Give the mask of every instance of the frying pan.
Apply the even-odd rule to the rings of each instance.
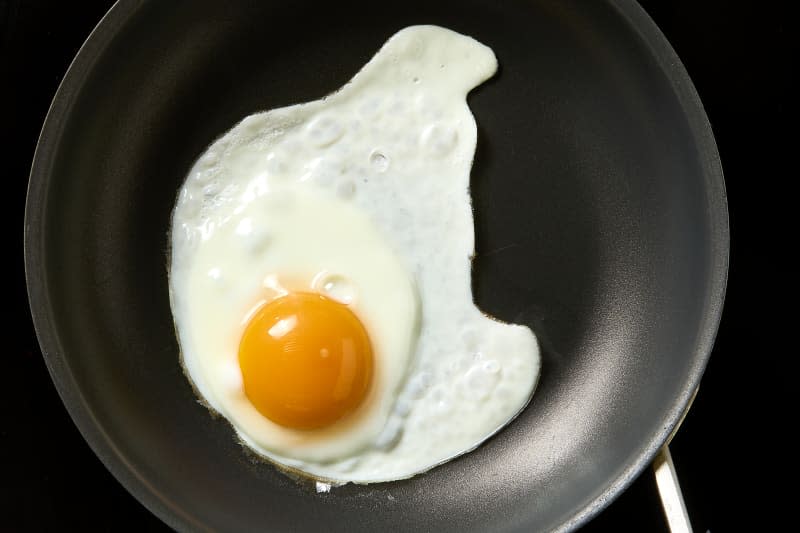
[[[52,104],[35,154],[26,206],[25,247],[29,297],[38,338],[53,381],[73,419],[97,455],[124,486],[163,521],[179,530],[427,530],[456,531],[571,530],[586,522],[633,481],[667,439],[699,384],[719,321],[727,273],[729,233],[722,170],[708,121],[688,76],[666,40],[638,5],[629,0],[500,2],[411,0],[379,9],[371,2],[118,2],[98,25],[73,62]],[[229,426],[200,406],[180,368],[167,291],[167,229],[175,195],[194,158],[219,135],[249,113],[319,98],[344,84],[397,29],[419,23],[438,24],[472,36],[494,49],[501,65],[499,75],[470,94],[469,103],[478,124],[478,142],[471,183],[476,235],[473,291],[479,307],[502,320],[530,325],[543,347],[543,372],[532,402],[515,421],[475,451],[409,480],[364,486],[348,485],[318,495],[243,452]]]

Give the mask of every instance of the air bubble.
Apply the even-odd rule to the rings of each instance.
[[[204,183],[213,178],[215,174],[213,170],[209,169],[199,170],[195,172],[193,177],[196,182],[200,183]]]
[[[345,131],[343,126],[340,121],[330,116],[322,115],[311,121],[308,126],[308,135],[313,144],[318,147],[326,147],[336,142],[343,136]]]
[[[211,198],[217,196],[221,191],[221,185],[216,181],[214,181],[204,186],[202,190],[203,194],[206,198]]]
[[[279,174],[278,175],[286,173],[287,169],[287,165],[285,164],[283,156],[275,152],[270,152],[266,157],[267,165],[266,163],[266,168],[269,173],[273,175]]]
[[[328,275],[315,284],[323,294],[337,301],[346,305],[352,303],[355,298],[356,294],[355,288],[349,280],[342,276],[338,275]]]
[[[501,366],[498,361],[492,359],[484,362],[483,365],[483,370],[488,373],[495,374],[499,372],[501,368]]]
[[[219,159],[217,153],[213,151],[209,151],[198,160],[197,165],[202,168],[208,169],[214,166],[218,163]]]
[[[443,157],[452,151],[458,143],[458,134],[456,129],[437,123],[428,126],[423,132],[420,139],[421,144],[432,154],[439,157]]]
[[[369,161],[373,168],[380,172],[385,172],[388,168],[390,164],[390,160],[386,155],[379,151],[375,150],[370,154]]]
[[[499,379],[499,372],[488,371],[485,363],[475,365],[465,374],[464,382],[469,394],[473,395],[479,399],[484,399],[489,395],[497,384]]]

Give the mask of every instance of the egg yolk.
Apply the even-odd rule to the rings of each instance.
[[[246,396],[261,414],[279,425],[297,429],[316,429],[332,424],[357,408],[363,401],[370,387],[373,371],[373,356],[371,344],[365,328],[353,312],[345,305],[319,294],[309,293],[290,293],[262,306],[247,323],[239,348],[239,360]]]

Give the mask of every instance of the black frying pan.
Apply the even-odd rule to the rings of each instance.
[[[155,514],[178,529],[271,530],[339,529],[533,530],[572,529],[594,515],[636,477],[668,437],[700,381],[719,319],[727,272],[728,232],[724,184],[715,144],[697,95],[677,57],[648,17],[633,1],[564,2],[559,0],[516,2],[413,0],[381,8],[370,2],[336,2],[302,5],[274,2],[120,2],[88,39],[61,85],[42,132],[31,176],[26,214],[26,265],[32,311],[44,357],[64,402],[89,444],[118,479]],[[480,130],[471,187],[476,219],[475,299],[488,314],[532,326],[543,346],[543,371],[534,400],[518,419],[479,449],[411,480],[366,486],[349,485],[319,496],[242,452],[227,424],[198,404],[180,368],[167,295],[166,250],[170,211],[178,188],[194,158],[217,136],[254,111],[316,99],[344,84],[398,28],[419,23],[439,24],[474,37],[493,48],[501,64],[500,74],[469,97]]]

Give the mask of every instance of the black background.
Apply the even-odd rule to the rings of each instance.
[[[740,507],[743,495],[755,489],[745,486],[743,475],[749,468],[735,463],[733,451],[741,448],[743,418],[752,408],[752,383],[761,380],[759,366],[751,364],[751,355],[767,349],[758,337],[758,319],[764,312],[762,294],[768,286],[752,283],[758,269],[778,258],[764,236],[766,225],[773,222],[773,211],[764,207],[771,188],[758,186],[772,180],[784,180],[783,162],[791,137],[782,137],[780,125],[788,121],[789,76],[793,69],[789,35],[797,25],[788,12],[788,4],[731,2],[719,0],[641,0],[642,5],[666,35],[686,67],[706,108],[721,154],[729,201],[732,242],[728,292],[718,338],[696,400],[671,447],[694,531],[744,529],[743,520],[757,510],[750,501]],[[100,529],[167,530],[121,486],[102,465],[83,440],[60,401],[41,357],[29,317],[22,254],[22,226],[28,174],[37,138],[51,100],[74,54],[110,5],[110,0],[95,0],[78,3],[40,0],[1,1],[0,6],[0,73],[1,176],[11,194],[2,211],[10,218],[3,231],[14,245],[3,254],[6,272],[11,272],[13,293],[7,309],[16,320],[6,324],[14,344],[4,355],[0,434],[0,510],[0,529],[32,531]],[[637,481],[582,531],[667,531],[651,471],[647,469]]]

